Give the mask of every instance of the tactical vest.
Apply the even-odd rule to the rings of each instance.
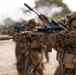
[[[39,41],[40,36],[32,36],[32,41],[30,47],[30,49],[35,49],[33,48],[37,49],[41,49],[40,50],[46,49],[46,45],[45,45]]]
[[[57,59],[60,65],[62,65],[65,70],[74,70],[75,71],[75,75],[76,75],[76,45],[70,45],[64,48],[67,50],[61,52],[57,52]]]
[[[39,48],[37,49],[41,48],[41,45],[38,41],[34,40],[31,44],[30,48]]]
[[[74,69],[76,64],[76,55],[74,54],[65,54],[64,59],[64,67],[67,69]]]

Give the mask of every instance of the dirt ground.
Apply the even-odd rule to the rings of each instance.
[[[11,40],[7,41],[0,41],[0,75],[18,75],[16,68],[16,64],[15,53],[15,42],[14,42]],[[46,61],[45,57],[44,56],[44,60],[43,60],[45,64],[45,68],[44,73],[46,75],[53,75],[54,72],[57,66],[58,65],[55,57],[56,57],[56,53],[53,49],[52,53],[49,53],[50,62],[49,63],[45,63]]]

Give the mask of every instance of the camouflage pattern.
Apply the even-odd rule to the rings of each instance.
[[[26,36],[22,36],[22,38],[20,39],[13,39],[14,42],[16,42],[16,46],[15,51],[17,63],[16,68],[17,66],[17,70],[20,75],[24,75],[25,72],[26,74],[26,69],[29,70],[28,67],[29,69],[32,63],[33,65],[34,59],[34,57],[31,56],[35,53],[36,54],[35,57],[36,57],[35,60],[35,64],[34,62],[35,65],[35,69],[36,67],[35,72],[33,72],[34,74],[37,70],[37,74],[38,73],[41,75],[43,75],[43,64],[42,60],[39,60],[37,61],[36,59],[40,59],[41,58],[42,59],[43,57],[42,52],[42,48],[34,48],[35,49],[30,48],[30,44],[31,44],[33,40],[31,39],[35,39],[35,37],[26,39]],[[33,19],[30,20],[26,22],[25,21],[14,24],[16,25],[11,26],[10,25],[5,33],[6,34],[13,36],[17,34],[18,36],[19,30],[15,29],[18,28],[21,24],[21,26],[25,26],[26,30],[30,30],[31,31],[36,29],[36,27],[40,27],[40,24],[36,21]],[[30,63],[30,65],[26,64],[29,63]],[[39,46],[41,47],[43,45]],[[37,58],[36,56],[37,54]],[[30,60],[31,58],[31,62]],[[38,41],[37,42],[38,44]],[[27,61],[28,60],[30,61]]]
[[[40,42],[42,42],[46,45],[50,47],[51,45],[57,52],[61,52],[59,53],[63,56],[61,56],[61,60],[59,62],[60,65],[64,63],[63,62],[65,52],[66,52],[74,54],[75,52],[75,48],[74,44],[75,46],[76,40],[75,42],[76,35],[75,37],[76,30],[71,30],[73,29],[69,30],[71,29],[67,30],[66,30],[54,35],[43,35],[45,36],[40,35],[40,37],[38,34],[38,40],[39,38]],[[73,49],[74,49],[74,51],[72,51]],[[37,36],[36,37],[37,39]],[[47,40],[46,41],[46,39],[47,39]],[[72,47],[72,48],[71,49],[71,47]],[[62,73],[62,72],[61,71],[61,73]],[[73,47],[74,47],[74,48],[73,48]]]
[[[73,29],[75,26],[76,28],[76,12],[71,12],[73,13],[68,14],[66,18],[62,18],[57,22],[60,23],[62,26],[67,27]]]
[[[55,73],[55,75],[59,75],[57,73],[59,73],[60,75],[62,75],[62,74],[64,75],[66,74],[69,73],[69,69],[65,70],[65,68],[64,65],[66,64],[64,62],[65,60],[64,60],[66,57],[65,55],[66,55],[66,52],[67,54],[73,54],[76,55],[76,47],[75,46],[76,44],[75,38],[76,38],[76,30],[65,30],[57,34],[54,34],[54,35],[45,35],[45,36],[43,36],[40,38],[41,40],[40,41],[47,44],[46,45],[49,45],[50,44],[50,46],[52,46],[52,48],[54,48],[59,54],[62,54],[60,55],[60,59],[58,61],[59,62],[59,67],[57,68],[57,71],[56,71],[57,73]],[[74,69],[70,71],[72,73],[74,71]],[[61,72],[59,72],[60,70],[63,70]],[[58,71],[58,69],[61,69]],[[46,40],[47,38],[48,40]],[[66,71],[68,71],[66,72]],[[45,41],[45,42],[44,42]],[[58,71],[58,72],[57,71]],[[61,74],[60,73],[61,73]]]
[[[73,19],[76,18],[76,11],[74,12],[73,12],[67,15],[68,22]]]
[[[66,18],[63,18],[59,20],[58,23],[60,23],[62,26],[66,27],[67,29],[74,29],[76,27],[76,12],[72,12],[72,13],[68,14]],[[61,66],[60,65],[62,62],[61,61],[62,61],[62,59],[64,59],[64,55],[65,53],[64,52],[60,52],[60,50],[62,50],[62,48],[59,47],[59,48],[57,48],[55,50],[57,49],[57,55],[56,58],[58,61],[59,62],[59,65],[54,74],[54,75],[62,75],[60,73],[62,73],[61,69],[60,68]],[[74,49],[75,48],[75,45],[72,45],[72,46],[67,46],[70,49],[70,48],[73,48]],[[73,47],[74,47],[74,48]],[[74,50],[75,51],[75,50]],[[67,52],[67,51],[66,52]],[[63,70],[64,71],[64,70]]]
[[[13,39],[16,43],[16,50],[15,54],[16,52],[17,65],[17,69],[19,74],[21,75],[28,74],[27,72],[31,69],[32,71],[32,68],[30,68],[32,64],[35,64],[34,70],[36,70],[32,73],[36,75],[38,75],[35,73],[40,73],[38,74],[43,75],[43,64],[42,60],[35,60],[38,59],[42,59],[43,57],[42,53],[42,49],[40,48],[30,48],[31,45],[33,41],[34,38],[35,40],[35,36],[34,35],[32,39],[31,37],[27,39],[26,38],[25,34],[24,37],[22,36],[24,38],[18,39]],[[24,27],[24,25],[26,30],[31,30],[32,31],[36,29],[36,27],[40,27],[41,26],[38,22],[33,19],[30,20],[24,23],[19,23],[20,25]],[[10,27],[14,29],[10,31],[9,29],[8,33],[10,35],[15,35],[19,33],[19,32],[16,28],[18,28],[19,24],[18,26],[18,22],[17,25],[16,24],[14,28],[14,26]],[[34,54],[35,56],[36,57],[33,56]],[[38,41],[37,42],[38,44]]]
[[[67,25],[71,28],[76,28],[76,12],[73,12],[67,15],[67,22],[68,20]]]
[[[58,23],[65,27],[67,26],[67,19],[66,18],[62,18],[58,20]]]
[[[23,39],[13,39],[14,42],[16,43],[16,47],[15,48],[16,61],[17,61],[17,64],[16,64],[17,70],[20,75],[23,75],[24,69],[25,68],[24,65],[25,65],[25,62],[24,62],[26,58],[26,53],[25,53],[25,50],[26,50],[26,43],[27,41],[24,38]],[[18,34],[19,32],[18,30],[12,30],[12,31],[8,31],[8,33],[9,35],[15,35]],[[24,27],[24,25],[22,23],[16,23],[15,25],[12,26],[12,27],[10,27],[12,29],[12,28],[14,29],[19,26],[19,25]],[[13,33],[12,32],[13,32]],[[12,34],[11,33],[12,33]]]
[[[43,53],[42,52],[43,48],[44,44],[43,46],[40,42],[39,43],[37,37],[36,36],[32,36],[29,38],[27,39],[31,41],[28,41],[27,45],[26,43],[26,47],[28,51],[28,52],[25,62],[25,67],[24,74],[27,75],[38,75],[36,74],[40,75],[43,75],[43,63],[42,58],[43,60]],[[28,25],[27,29],[32,31],[36,29],[36,28],[42,26],[34,19],[32,19],[28,21]],[[29,27],[29,28],[28,29],[28,27]],[[31,72],[31,70],[32,70],[32,71]]]
[[[61,75],[63,73],[63,75],[65,75],[66,74],[66,71],[67,71],[67,73],[70,73],[70,75],[73,75],[74,72],[73,71],[74,71],[74,68],[73,71],[71,70],[71,71],[67,71],[67,70],[65,70],[65,67],[63,67],[65,65],[63,64],[64,63],[64,59],[66,58],[65,56],[66,56],[66,54],[76,54],[76,46],[75,46],[76,44],[73,42],[76,39],[72,36],[72,38],[71,38],[71,34],[72,34],[76,32],[76,30],[73,31],[73,32],[71,30],[68,30],[71,31],[72,33],[65,32],[65,35],[67,35],[67,37],[68,37],[66,41],[70,41],[71,40],[72,42],[69,42],[68,45],[65,46],[63,46],[63,48],[62,47],[56,47],[56,48],[54,48],[57,51],[57,60],[58,60],[59,65],[55,72],[54,75]],[[64,36],[65,39],[66,37]],[[70,38],[69,40],[68,38]],[[60,44],[61,45],[61,43]],[[68,35],[67,35],[68,34]],[[75,35],[75,34],[74,34]],[[63,40],[64,41],[64,40]],[[63,43],[63,42],[62,42]],[[66,42],[65,42],[66,43]],[[73,43],[74,43],[74,44]],[[70,65],[69,65],[70,66]],[[71,73],[70,73],[71,72]],[[61,74],[60,74],[61,73]],[[71,74],[72,73],[72,74]]]
[[[25,36],[22,37],[24,38],[18,39],[14,39],[12,40],[16,43],[15,52],[17,64],[16,63],[17,70],[20,75],[23,75],[24,70],[25,66],[23,65],[25,65],[26,53],[25,54],[27,40],[25,40]],[[26,30],[25,25],[26,24],[28,24],[26,22],[28,21],[20,21],[22,22],[18,22],[13,25],[6,27],[2,27],[5,31],[2,32],[2,34],[5,34],[6,36],[6,34],[11,36],[18,35],[18,32],[19,34],[21,30],[22,31]]]
[[[27,25],[26,23],[25,27],[28,31],[32,31],[33,30],[38,26],[40,25],[37,20],[38,19],[30,19],[29,21],[28,19]]]
[[[43,61],[42,63],[43,56],[42,51],[45,47],[43,47],[44,45],[39,42],[38,41],[36,37],[35,39],[35,36],[30,37],[33,39],[32,42],[29,42],[27,47],[29,51],[29,52],[25,61],[25,72],[23,72],[27,75],[29,75],[34,74],[32,75],[37,75],[36,73],[40,74],[39,75],[43,75],[43,69],[42,65]],[[33,72],[30,71],[33,70]],[[31,68],[31,66],[32,66],[32,67]]]
[[[25,66],[24,68],[25,62],[24,62],[26,58],[26,56],[25,49],[26,45],[25,41],[19,40],[20,41],[15,41],[16,43],[15,54],[16,52],[15,56],[16,54],[17,64],[16,65],[18,73],[21,75],[23,75],[24,70]]]
[[[17,62],[16,66],[17,68],[17,70],[20,75],[24,75],[24,71],[25,67],[24,64],[25,66],[26,55],[27,57],[27,53],[26,49],[27,51],[26,46],[27,40],[24,39],[26,38],[21,39],[23,38],[19,39],[13,39],[16,43],[15,53]],[[22,27],[22,25],[26,27],[27,23],[28,22],[23,21],[22,23],[18,23],[21,25]],[[14,35],[16,34],[15,32]],[[15,28],[16,28],[16,27],[15,26]],[[26,30],[27,30],[27,29],[26,28]]]

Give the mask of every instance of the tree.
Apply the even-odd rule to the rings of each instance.
[[[35,8],[39,10],[42,9],[44,13],[45,14],[52,18],[56,19],[56,20],[62,17],[64,17],[69,13],[71,12],[67,6],[67,5],[62,2],[62,0],[36,0],[35,3]],[[51,15],[52,15],[52,16],[51,17]]]

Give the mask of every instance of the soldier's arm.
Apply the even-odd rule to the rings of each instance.
[[[41,36],[39,40],[43,43],[47,45],[49,45],[53,48],[58,47],[63,47],[67,45],[74,44],[76,44],[76,39],[75,41],[76,35],[76,30],[64,30],[58,33],[59,34],[55,34],[43,35],[42,38]]]
[[[76,35],[76,30],[66,30],[62,31],[56,35],[55,36],[56,38],[54,46],[55,45],[57,44],[57,46],[62,47],[73,44],[76,44],[76,39],[75,41]]]
[[[51,47],[52,48],[55,42],[55,37],[54,36],[56,35],[49,34],[47,35],[41,35],[41,37],[39,37],[39,41],[44,44],[48,47],[50,48]]]

